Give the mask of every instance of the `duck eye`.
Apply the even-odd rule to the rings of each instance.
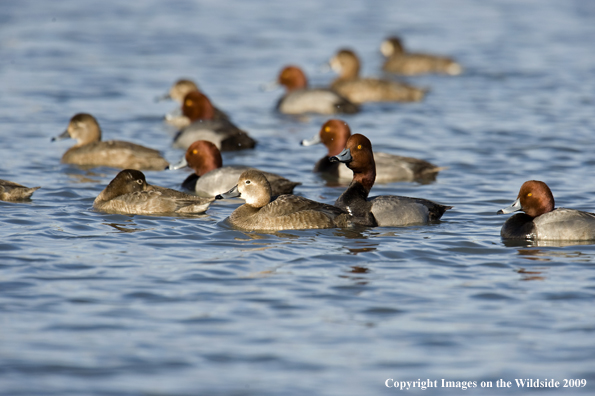
[[[324,130],[326,132],[330,132],[331,129],[330,126],[326,126]]]
[[[142,179],[137,179],[136,182],[140,185],[144,184],[143,183]]]
[[[528,193],[527,196],[530,197],[532,196],[532,193]]]
[[[246,180],[245,183],[246,184],[250,184],[250,180]]]
[[[357,147],[358,150],[361,150],[362,148],[361,144],[360,146],[359,144]]]
[[[192,154],[196,155],[198,152],[196,149],[192,151]]]
[[[188,108],[189,107],[193,105],[193,101],[189,99],[187,100],[186,100],[185,104]]]

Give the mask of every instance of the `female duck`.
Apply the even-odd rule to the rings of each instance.
[[[196,172],[191,175],[183,182],[182,187],[192,191],[196,191],[199,195],[204,196],[214,197],[227,191],[237,184],[238,179],[245,170],[255,169],[251,167],[238,165],[222,167],[222,157],[220,152],[214,144],[205,140],[200,140],[193,143],[186,152],[185,157],[178,164],[169,166],[169,169],[178,169],[188,166]],[[302,183],[294,182],[275,174],[266,172],[262,172],[270,183],[273,196],[293,193],[294,187]]]
[[[319,133],[309,140],[302,140],[301,145],[308,146],[322,142],[327,148],[328,154],[317,162],[313,172],[319,172],[329,179],[343,182],[352,180],[354,174],[345,164],[338,162],[331,162],[330,158],[339,154],[346,146],[347,141],[352,134],[347,123],[337,119],[331,119],[324,124]],[[443,169],[423,160],[377,152],[373,154],[376,167],[376,182],[383,183],[402,181],[415,181],[423,183],[434,181],[439,171]]]
[[[390,37],[383,42],[380,49],[383,55],[387,58],[383,66],[383,70],[393,73],[404,75],[415,75],[431,73],[454,75],[458,75],[462,73],[462,66],[452,59],[445,57],[425,54],[409,53],[405,51],[400,39],[396,37]]]
[[[280,72],[277,83],[286,87],[286,94],[277,102],[277,110],[282,113],[287,114],[301,114],[308,113],[329,114],[344,113],[349,114],[358,113],[359,107],[333,90],[325,88],[308,88],[308,82],[304,73],[298,67],[292,66],[287,66]]]
[[[514,215],[506,221],[501,230],[501,236],[506,239],[557,240],[577,241],[584,240],[595,240],[595,214],[571,209],[559,208],[555,209],[554,197],[548,186],[542,181],[531,180],[526,182],[522,185],[517,198],[512,205],[499,211],[498,214],[511,213],[519,210],[525,212]]]
[[[196,83],[191,80],[185,79],[180,79],[174,83],[167,94],[156,98],[157,101],[170,99],[182,104],[185,97],[189,92],[200,92],[200,91]],[[165,115],[166,122],[178,128],[182,128],[187,126],[191,123],[190,119],[182,114],[180,108]],[[215,120],[229,120],[227,115],[216,107],[214,107],[215,114],[214,117]]]
[[[406,84],[399,82],[381,79],[371,78],[359,78],[360,62],[357,56],[353,51],[346,49],[342,49],[335,56],[330,59],[329,63],[332,68],[340,76],[332,82],[330,87],[354,103],[395,101],[400,102],[417,102],[422,100],[425,94],[425,90]]]
[[[70,138],[77,140],[77,144],[65,152],[61,161],[65,163],[86,166],[107,166],[121,169],[128,168],[140,170],[164,170],[168,163],[158,151],[139,145],[127,142],[114,140],[106,141],[101,141],[101,129],[96,119],[91,114],[79,113],[72,117],[66,130],[61,135],[54,137],[52,141]]]
[[[31,197],[34,191],[38,190],[40,187],[29,188],[14,182],[9,181],[0,179],[0,200],[5,201],[12,201],[23,200],[27,199]]]
[[[351,222],[366,226],[403,226],[415,224],[423,224],[440,219],[446,210],[451,209],[451,206],[446,206],[424,199],[387,195],[368,198],[368,194],[374,183],[376,175],[374,157],[370,141],[364,136],[360,134],[355,134],[348,139],[345,149],[337,156],[331,157],[331,161],[337,161],[344,162],[353,172],[353,179],[349,187],[335,202],[335,206],[345,210],[351,215]]]
[[[235,151],[244,149],[255,148],[256,142],[247,133],[241,130],[231,122],[226,120],[215,120],[215,109],[210,101],[204,94],[195,91],[187,94],[182,105],[182,109],[183,115],[189,118],[192,123],[184,129],[180,130],[174,139],[174,147],[186,149],[194,142],[198,140],[204,140],[211,141],[220,151]]]
[[[94,202],[93,207],[98,210],[111,213],[138,214],[152,214],[181,213],[196,214],[205,212],[213,198],[202,198],[166,188],[147,184],[144,174],[137,170],[127,169],[120,172],[98,196]]]
[[[237,185],[228,192],[217,196],[216,199],[239,197],[247,202],[235,210],[229,218],[230,223],[236,227],[246,230],[256,230],[271,231],[305,229],[333,228],[345,223],[347,216],[344,211],[334,206],[316,202],[300,196],[290,195],[283,195],[271,199],[271,187],[265,176],[257,170],[248,170],[243,172],[238,181]]]

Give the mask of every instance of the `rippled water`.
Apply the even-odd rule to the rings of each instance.
[[[513,201],[523,181],[537,178],[550,184],[559,206],[594,211],[595,6],[590,1],[334,1],[308,0],[296,2],[240,1],[52,2],[27,0],[0,4],[0,129],[0,178],[43,187],[26,203],[0,203],[0,393],[8,395],[363,395],[400,393],[385,386],[386,379],[477,381],[473,394],[506,395],[505,389],[480,389],[480,381],[514,380],[518,378],[587,379],[587,388],[561,388],[547,394],[593,394],[595,387],[595,245],[506,245],[498,234],[505,217],[494,213]],[[297,142],[316,133],[326,118],[292,119],[278,116],[271,110],[281,92],[259,92],[258,84],[272,80],[283,65],[293,63],[303,66],[314,84],[326,84],[333,76],[319,72],[317,67],[343,45],[355,49],[364,60],[364,75],[380,73],[379,42],[390,33],[401,34],[411,49],[453,55],[465,66],[466,74],[456,78],[428,76],[408,80],[432,89],[424,103],[365,105],[362,114],[345,118],[354,130],[370,137],[376,150],[423,158],[447,168],[433,184],[400,183],[374,186],[373,193],[424,197],[455,206],[439,224],[420,227],[254,233],[232,230],[224,221],[238,203],[214,203],[203,217],[124,216],[92,211],[92,201],[117,172],[106,167],[87,171],[58,162],[72,141],[50,144],[50,138],[64,130],[71,115],[86,111],[98,117],[106,139],[117,138],[160,148],[172,163],[183,153],[170,147],[172,131],[161,122],[161,116],[176,106],[152,101],[180,76],[195,78],[212,99],[260,142],[257,150],[224,155],[224,163],[251,164],[303,182],[296,192],[309,198],[332,203],[343,189],[329,186],[309,171],[324,152],[323,147],[301,148]],[[145,172],[150,183],[176,188],[187,175],[183,172]],[[425,394],[444,394],[447,389],[427,389]]]

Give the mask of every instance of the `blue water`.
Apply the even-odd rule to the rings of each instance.
[[[512,202],[525,179],[544,180],[552,187],[557,205],[595,212],[594,146],[595,116],[595,3],[588,1],[428,1],[202,1],[95,2],[22,0],[0,4],[0,177],[31,186],[42,185],[29,203],[0,203],[0,395],[367,395],[408,393],[497,395],[526,393],[515,386],[515,379],[586,379],[585,388],[558,388],[546,394],[595,394],[595,245],[504,244],[498,235],[505,218],[494,213]],[[194,78],[214,102],[260,142],[256,150],[224,155],[224,164],[249,164],[304,182],[295,193],[331,204],[345,188],[329,186],[310,170],[324,152],[323,147],[301,148],[299,141],[316,133],[326,118],[314,116],[299,120],[277,116],[272,110],[281,92],[260,92],[258,86],[275,78],[282,65],[302,65],[314,86],[327,84],[334,76],[319,72],[319,65],[346,45],[362,57],[364,75],[378,75],[382,61],[377,47],[388,34],[400,34],[410,49],[453,55],[466,67],[461,77],[424,76],[407,80],[432,89],[423,103],[365,105],[361,114],[346,117],[353,131],[368,135],[376,150],[417,157],[448,167],[433,184],[398,183],[374,186],[373,194],[395,194],[429,198],[454,207],[439,224],[418,227],[252,233],[233,230],[224,221],[239,202],[213,203],[206,215],[189,217],[125,216],[93,212],[92,201],[118,171],[108,168],[85,170],[60,163],[60,157],[73,141],[50,143],[50,138],[62,132],[73,114],[86,111],[99,119],[105,139],[129,140],[162,150],[168,161],[177,161],[184,153],[171,147],[172,130],[160,120],[175,104],[152,101],[180,77]],[[398,391],[384,386],[387,379],[402,381],[427,380],[476,381],[477,388]],[[187,172],[146,172],[147,182],[177,189]],[[497,379],[513,382],[511,390],[495,388]],[[481,381],[492,381],[494,388],[481,388]]]

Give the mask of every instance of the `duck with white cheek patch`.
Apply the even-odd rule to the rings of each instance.
[[[239,197],[247,202],[235,210],[229,217],[229,222],[234,226],[240,229],[252,231],[253,230],[270,231],[331,228],[345,226],[348,217],[345,211],[334,206],[310,200],[301,196],[289,195],[282,195],[275,198],[271,197],[271,186],[262,172],[255,170],[246,170],[240,177],[236,186],[226,193],[217,196],[216,199],[222,199]]]

